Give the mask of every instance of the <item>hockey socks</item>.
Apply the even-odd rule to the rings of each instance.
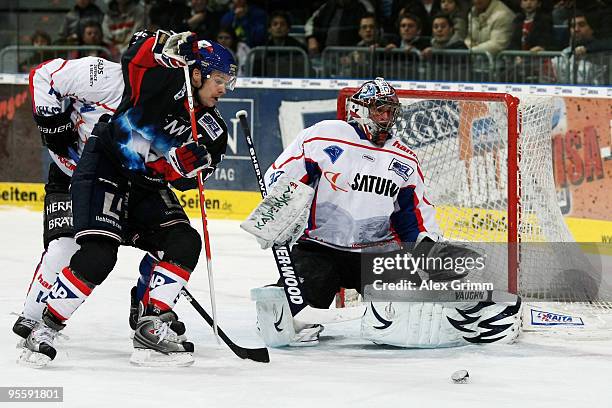
[[[95,285],[85,281],[77,276],[69,267],[65,267],[58,276],[50,292],[47,302],[47,308],[50,314],[61,322],[68,320],[74,312],[87,298],[91,293]]]
[[[142,302],[146,304],[145,299],[153,270],[157,262],[160,260],[148,252],[142,259],[139,266],[139,271],[140,275],[137,282],[136,291],[136,296],[137,300]]]
[[[167,262],[161,261],[154,267],[149,286],[147,314],[154,314],[158,315],[171,310],[175,305],[178,299],[181,290],[186,284],[190,276],[190,272],[177,265]]]
[[[46,305],[45,301],[59,273],[70,261],[71,257],[79,247],[75,242],[73,238],[63,237],[51,241],[48,246],[47,250],[42,255],[41,260],[36,269],[25,300],[23,310],[23,317],[40,322],[43,311]]]

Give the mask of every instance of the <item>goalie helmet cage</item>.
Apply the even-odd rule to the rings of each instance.
[[[478,243],[485,253],[495,255],[491,269],[502,271],[496,278],[495,290],[506,288],[509,292],[521,295],[525,300],[565,302],[585,301],[595,299],[601,280],[601,272],[594,269],[574,242],[558,206],[552,168],[552,125],[554,109],[552,98],[528,96],[520,99],[508,94],[497,93],[408,90],[396,89],[402,108],[395,129],[396,135],[417,155],[425,178],[426,198],[437,207],[436,218],[445,238]],[[340,91],[337,103],[337,119],[346,120],[346,101],[358,88],[345,88]],[[345,300],[342,292],[335,304],[342,306]]]

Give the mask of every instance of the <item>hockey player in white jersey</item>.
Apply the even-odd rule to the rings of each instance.
[[[328,309],[340,287],[361,290],[361,253],[383,253],[408,247],[414,256],[424,256],[440,249],[441,232],[435,218],[436,209],[427,198],[423,173],[417,155],[392,132],[401,108],[395,89],[382,78],[366,82],[347,102],[348,117],[344,120],[325,120],[303,130],[275,161],[265,174],[270,198],[291,183],[309,186],[315,191],[305,208],[298,208],[277,227],[275,221],[265,225],[266,234],[255,234],[263,248],[297,241],[291,252],[296,274],[303,282],[303,295],[309,306]],[[381,323],[374,303],[370,303],[362,321],[362,336],[377,343],[416,347],[452,346],[461,343],[461,332],[439,317],[444,313],[444,303],[405,303],[394,306],[394,318]],[[257,302],[258,328],[268,346],[297,346],[317,344],[322,327],[314,322],[299,322],[292,319],[283,288],[278,286],[252,289],[252,298]],[[425,271],[425,277],[434,280],[461,278],[461,274],[433,268]],[[464,248],[452,248],[444,253],[465,255]],[[432,321],[442,321],[441,326],[431,329]],[[421,330],[431,330],[431,336],[422,334]],[[518,315],[515,310],[508,319],[513,320]],[[248,225],[242,225],[247,231],[254,232]],[[455,309],[447,304],[446,310]],[[378,304],[384,309],[388,304]],[[417,274],[413,278],[420,282]]]
[[[121,65],[101,58],[85,57],[73,60],[55,59],[47,61],[32,70],[29,79],[32,102],[33,116],[41,135],[43,145],[47,147],[53,161],[49,167],[48,180],[45,186],[44,221],[43,235],[44,251],[29,286],[22,312],[13,326],[13,331],[23,339],[27,338],[36,322],[41,320],[46,298],[58,274],[69,262],[72,256],[79,247],[74,240],[71,199],[69,189],[72,173],[94,126],[102,115],[113,115],[120,101],[124,88]],[[143,307],[138,307],[145,294],[154,261],[153,257],[147,253],[140,264],[140,275],[136,286],[132,288],[129,323],[133,330]],[[184,333],[183,323],[179,322],[173,328],[179,332]]]
[[[45,304],[45,300],[57,275],[68,262],[78,247],[73,237],[71,201],[69,190],[70,180],[83,147],[95,124],[103,114],[113,114],[121,99],[123,88],[120,65],[100,58],[87,57],[75,60],[54,59],[43,63],[31,71],[29,81],[34,120],[39,130],[43,145],[47,147],[53,161],[49,167],[48,178],[45,185],[44,222],[43,236],[44,252],[32,278],[26,297],[23,310],[13,327],[13,331],[23,338],[27,338],[36,322],[40,321]]]

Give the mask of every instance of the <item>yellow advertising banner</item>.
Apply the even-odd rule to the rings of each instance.
[[[215,219],[225,219],[244,220],[261,200],[260,193],[224,190],[205,190],[205,205],[208,217]],[[38,183],[28,183],[0,182],[0,207],[20,207],[42,212],[44,200],[44,184]],[[191,190],[186,192],[174,191],[189,217],[195,218],[200,217],[199,195],[197,190]]]
[[[464,209],[445,207],[440,207],[437,218],[443,230],[453,230],[459,233],[454,234],[457,239],[476,239],[480,241],[501,242],[505,241],[505,215],[499,211],[476,209]],[[207,214],[210,219],[221,219],[244,220],[260,201],[260,194],[256,192],[250,192],[223,190],[205,190],[205,203]],[[17,207],[25,208],[42,212],[44,200],[44,185],[40,183],[22,183],[0,182],[0,207],[10,208]],[[565,217],[566,222],[576,241],[583,242],[595,242],[612,243],[612,221]],[[190,218],[200,218],[199,198],[197,189],[185,192],[175,191],[179,200]],[[471,229],[469,236],[462,236],[461,231]],[[535,223],[535,219],[525,221]],[[473,237],[476,231],[478,237]]]

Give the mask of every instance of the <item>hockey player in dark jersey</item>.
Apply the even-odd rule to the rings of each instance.
[[[219,44],[198,39],[190,33],[172,34],[160,30],[152,37],[145,36],[128,49],[121,59],[125,88],[121,103],[109,123],[99,122],[95,127],[74,173],[71,186],[75,236],[81,246],[53,284],[41,322],[36,325],[26,341],[26,346],[32,353],[31,361],[42,367],[55,357],[54,339],[73,313],[104,280],[115,265],[119,244],[132,245],[160,256],[151,266],[152,272],[144,303],[146,308],[137,325],[133,341],[135,350],[131,362],[144,365],[190,365],[193,361],[193,346],[176,329],[176,316],[172,311],[181,290],[187,282],[197,263],[201,249],[201,236],[192,227],[175,195],[167,186],[167,182],[183,178],[194,178],[201,172],[203,179],[210,175],[223,157],[227,143],[227,127],[215,105],[227,90],[233,89],[236,79],[236,65],[230,52]],[[192,141],[186,87],[191,86],[194,94],[198,141]],[[191,84],[186,84],[183,68],[189,66]]]

